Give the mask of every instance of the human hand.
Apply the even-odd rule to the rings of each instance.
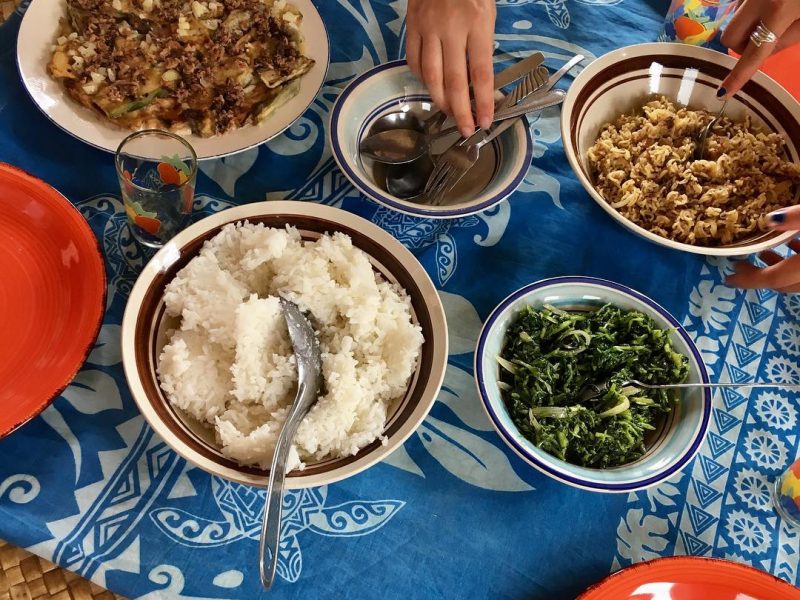
[[[795,239],[787,245],[795,254],[785,259],[772,250],[760,253],[759,257],[768,265],[764,268],[759,268],[746,261],[736,262],[735,269],[736,273],[727,279],[728,284],[735,287],[749,289],[763,289],[770,288],[780,292],[791,293],[800,292],[800,239]],[[777,231],[800,231],[800,205],[790,208],[772,212],[769,217],[772,228]]]
[[[722,84],[718,92],[718,96],[731,96],[740,90],[770,55],[787,47],[800,42],[800,0],[741,0],[732,19],[721,37],[722,43],[742,55],[737,64]],[[760,22],[777,37],[776,42],[757,45],[749,38]]]
[[[494,110],[493,70],[494,30],[496,11],[495,0],[408,0],[406,55],[410,69],[427,87],[435,104],[444,112],[453,116],[463,136],[468,137],[474,133],[475,127],[470,101],[469,82],[472,83],[478,123],[484,130],[491,126]]]

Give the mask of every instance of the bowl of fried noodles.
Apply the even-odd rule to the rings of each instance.
[[[758,73],[729,101],[720,120],[712,127],[702,157],[697,154],[699,135],[723,106],[715,93],[735,63],[735,59],[706,48],[677,44],[657,44],[627,46],[600,57],[580,74],[570,88],[562,110],[562,132],[566,154],[575,173],[587,192],[609,215],[635,233],[664,246],[704,255],[731,256],[750,254],[780,245],[793,237],[792,233],[773,232],[769,227],[767,214],[800,202],[800,105],[787,91],[763,73]]]

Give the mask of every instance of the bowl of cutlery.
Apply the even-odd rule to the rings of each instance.
[[[487,210],[513,193],[528,172],[533,154],[533,145],[526,115],[562,103],[566,92],[553,87],[560,77],[584,58],[579,56],[568,62],[559,72],[552,74],[543,65],[542,53],[535,53],[495,74],[494,86],[496,91],[495,119],[490,129],[477,131],[469,139],[461,137],[452,120],[437,110],[423,84],[416,79],[404,61],[396,61],[377,66],[353,80],[341,94],[333,108],[329,133],[334,156],[341,170],[356,188],[369,198],[391,209],[422,218],[458,218]]]

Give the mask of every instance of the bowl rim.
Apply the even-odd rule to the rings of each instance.
[[[357,229],[395,256],[405,267],[420,289],[420,302],[428,311],[434,340],[424,340],[433,345],[430,375],[420,397],[420,402],[392,437],[369,452],[348,463],[317,474],[287,476],[286,489],[299,489],[329,484],[349,478],[385,459],[411,436],[428,415],[436,400],[444,380],[448,359],[449,336],[444,308],[434,284],[421,264],[409,250],[384,230],[362,217],[335,207],[300,201],[265,201],[237,206],[218,212],[191,225],[179,233],[160,249],[144,267],[132,289],[122,319],[121,343],[123,368],[130,392],[140,412],[150,426],[174,451],[191,464],[208,473],[236,482],[263,488],[267,486],[269,470],[254,475],[241,470],[240,466],[230,467],[201,455],[188,444],[174,435],[164,419],[159,417],[139,377],[136,355],[136,330],[144,298],[157,274],[163,271],[180,258],[180,248],[211,231],[217,231],[227,224],[261,216],[284,217],[287,221],[293,217],[311,217],[338,224],[348,223],[349,229]]]
[[[493,426],[503,441],[523,460],[541,472],[560,482],[583,490],[608,493],[619,493],[635,491],[656,485],[683,469],[699,450],[707,434],[712,410],[712,392],[707,387],[703,392],[703,413],[700,425],[691,443],[676,462],[667,469],[650,476],[636,478],[626,483],[601,482],[566,473],[553,467],[549,463],[574,466],[543,452],[544,459],[530,453],[516,438],[521,436],[518,431],[509,431],[501,422],[492,404],[482,364],[489,334],[496,330],[499,318],[506,313],[514,302],[538,290],[572,284],[586,284],[621,292],[655,311],[672,325],[687,345],[696,363],[701,381],[705,383],[710,382],[707,368],[698,349],[688,333],[668,311],[647,296],[629,287],[606,279],[586,276],[560,276],[540,280],[526,285],[511,293],[493,309],[483,326],[478,338],[473,367],[476,385],[482,406]]]
[[[678,55],[692,58],[702,54],[732,68],[736,61],[728,55],[709,48],[678,43],[650,42],[630,45],[618,48],[596,58],[577,75],[568,90],[561,111],[561,136],[565,154],[575,176],[592,199],[617,222],[637,235],[657,244],[676,250],[707,256],[743,256],[774,248],[795,238],[796,232],[785,232],[760,242],[733,247],[707,247],[690,245],[665,238],[634,223],[623,216],[605,201],[585,174],[578,158],[578,149],[573,146],[570,136],[571,128],[571,117],[574,111],[575,100],[587,81],[611,64],[616,63],[619,59],[630,56],[648,56]],[[800,103],[776,81],[759,70],[752,79],[766,90],[776,96],[800,122]],[[800,150],[800,140],[797,140],[798,150]]]
[[[408,68],[406,59],[391,61],[374,66],[351,81],[338,96],[333,106],[327,131],[328,143],[338,167],[354,187],[368,198],[388,208],[413,217],[435,219],[452,219],[471,215],[488,210],[514,193],[530,170],[533,158],[533,142],[530,131],[530,126],[526,116],[521,116],[521,124],[524,129],[525,147],[522,163],[523,167],[514,176],[509,183],[498,192],[475,206],[449,208],[445,210],[441,210],[382,194],[364,184],[364,178],[352,169],[343,151],[338,132],[338,127],[344,107],[352,94],[368,80],[389,69]],[[515,125],[512,129],[517,130],[519,126]]]

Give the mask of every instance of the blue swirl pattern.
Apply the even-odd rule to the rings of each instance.
[[[151,255],[133,242],[118,196],[112,157],[86,147],[49,123],[23,94],[14,63],[19,14],[0,30],[0,158],[46,179],[73,200],[103,247],[109,284],[108,304],[101,335],[77,382],[43,414],[0,443],[0,535],[130,598],[437,598],[489,597],[570,598],[614,568],[675,553],[722,557],[755,565],[795,584],[800,581],[798,533],[772,513],[767,494],[771,481],[800,451],[796,426],[800,403],[796,394],[717,394],[709,436],[692,465],[659,487],[621,497],[596,495],[569,489],[531,470],[501,443],[482,412],[472,379],[472,353],[482,321],[505,295],[532,281],[553,275],[580,274],[610,278],[647,294],[671,311],[694,337],[715,379],[744,382],[773,377],[796,380],[800,347],[800,298],[765,292],[739,293],[723,285],[732,263],[671,252],[636,238],[609,220],[577,183],[563,154],[557,109],[530,120],[536,141],[534,161],[521,187],[509,200],[480,215],[453,221],[419,220],[378,207],[359,195],[337,168],[325,143],[331,104],[348,81],[376,64],[404,56],[405,0],[333,0],[316,3],[332,35],[329,78],[314,104],[284,135],[256,149],[201,165],[194,208],[196,219],[244,202],[281,198],[339,206],[369,219],[402,241],[415,254],[437,285],[449,319],[451,356],[444,387],[426,422],[385,462],[334,486],[286,492],[278,566],[280,581],[267,596],[260,587],[255,561],[265,492],[213,477],[186,463],[147,427],[130,397],[118,351],[122,314],[136,275]],[[578,51],[591,59],[621,45],[655,40],[663,21],[662,6],[643,0],[498,0],[496,68],[539,49],[554,69]]]

